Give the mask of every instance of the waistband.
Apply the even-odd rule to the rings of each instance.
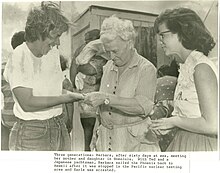
[[[31,120],[24,120],[17,117],[16,116],[17,122],[24,123],[45,123],[54,121],[58,122],[56,121],[61,121],[64,117],[66,115],[62,114],[61,115],[55,116],[51,118],[43,120],[39,120],[35,119]]]
[[[142,120],[130,123],[124,124],[116,124],[118,125],[111,123],[113,124],[107,124],[101,121],[102,126],[104,126],[104,127],[109,129],[112,130],[113,129],[127,127],[137,125],[143,123],[150,120],[149,119],[147,116],[146,118],[142,119]]]

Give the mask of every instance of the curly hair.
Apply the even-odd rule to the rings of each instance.
[[[196,12],[188,8],[179,8],[175,9],[168,9],[166,10],[157,17],[154,24],[154,28],[157,34],[159,31],[158,27],[162,24],[165,24],[170,31],[175,34],[177,33],[178,37],[182,44],[184,48],[191,50],[196,50],[201,52],[205,55],[208,56],[209,52],[212,50],[215,45],[214,39],[213,38],[201,19],[196,13]]]
[[[49,36],[49,32],[54,29],[64,32],[68,31],[69,27],[71,23],[69,21],[61,12],[58,5],[56,3],[50,2],[42,2],[40,7],[35,7],[31,9],[28,15],[26,23],[25,32],[25,40],[31,42],[38,40],[41,37],[44,41],[45,39],[45,38]]]
[[[103,37],[104,34],[107,39],[108,37],[108,40],[112,40],[117,36],[118,36],[122,39],[126,41],[131,40],[132,40],[134,44],[134,42],[136,37],[136,33],[132,23],[130,20],[124,20],[120,19],[113,15],[113,16],[110,17],[105,19],[102,24],[101,29],[101,33],[99,34]]]

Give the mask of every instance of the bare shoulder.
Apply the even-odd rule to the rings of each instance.
[[[217,80],[216,77],[215,73],[211,66],[205,63],[201,63],[201,64],[196,65],[194,74],[194,78],[198,78],[205,81],[210,80]]]

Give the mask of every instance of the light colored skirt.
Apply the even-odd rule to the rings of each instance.
[[[168,152],[177,151],[217,151],[217,136],[213,135],[214,136],[195,133],[179,129],[181,130],[178,130],[174,138],[168,147],[166,151]]]

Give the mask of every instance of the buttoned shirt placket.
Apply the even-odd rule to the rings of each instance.
[[[118,73],[118,69],[113,68],[112,71],[113,71],[118,74],[116,74],[117,76],[117,78],[114,84],[114,86],[110,86],[110,84],[107,84],[107,88],[112,87],[114,88],[110,90],[113,92],[110,94],[114,94],[115,95],[117,91],[118,79],[119,81]],[[108,138],[109,141],[108,142],[108,151],[112,151],[112,142],[111,131],[113,128],[113,124],[112,126],[112,128],[110,131],[109,129]],[[111,106],[110,109],[108,113],[111,117],[112,113],[113,112],[111,112],[113,108]]]

